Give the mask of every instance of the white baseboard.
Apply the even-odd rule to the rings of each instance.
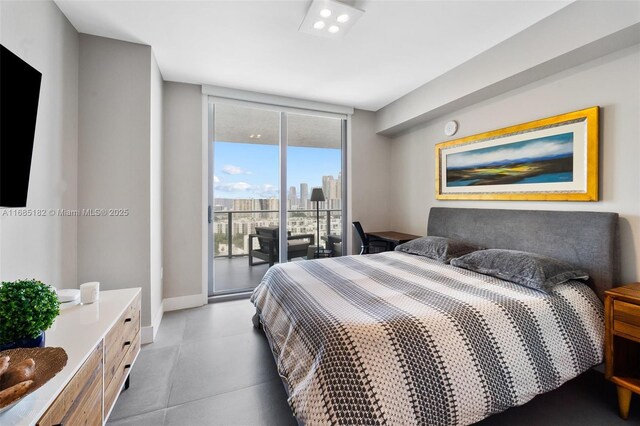
[[[194,294],[196,295],[191,295],[168,298],[163,299],[164,311],[166,312],[197,307],[202,306],[208,303],[207,296],[200,294]]]
[[[165,309],[164,306],[164,300],[160,305],[159,309],[152,321],[152,325],[148,326],[142,327],[141,332],[141,343],[144,344],[152,343],[154,341],[164,314]]]

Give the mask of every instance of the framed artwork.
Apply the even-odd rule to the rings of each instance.
[[[537,200],[560,201],[598,201],[599,129],[599,106],[590,108],[437,144],[435,148],[436,166],[436,198],[444,200]]]

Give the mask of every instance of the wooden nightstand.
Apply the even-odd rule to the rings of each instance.
[[[620,416],[625,419],[628,417],[632,393],[640,394],[640,282],[608,290],[605,294],[605,377],[617,385],[618,400]]]

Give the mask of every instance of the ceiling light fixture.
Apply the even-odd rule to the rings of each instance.
[[[299,31],[323,37],[337,39],[344,37],[350,30],[357,21],[364,13],[364,11],[353,7],[345,3],[335,0],[313,0],[303,21],[300,26]]]

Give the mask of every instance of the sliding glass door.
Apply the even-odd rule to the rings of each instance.
[[[343,225],[345,202],[345,173],[343,169],[346,135],[346,119],[342,116],[286,109],[274,106],[222,100],[209,103],[210,147],[209,294],[215,296],[248,292],[257,286],[270,266],[280,262],[302,261],[316,257],[340,256],[343,251]],[[324,201],[315,201],[311,194],[321,194]]]
[[[338,118],[291,113],[287,115],[287,192],[288,213],[287,228],[290,235],[312,235],[313,244],[308,247],[306,258],[338,256],[342,255],[342,219],[343,193],[342,188],[343,120]],[[293,251],[291,247],[301,243],[294,240],[289,242],[289,251]],[[316,201],[313,196],[320,197],[325,201]]]

